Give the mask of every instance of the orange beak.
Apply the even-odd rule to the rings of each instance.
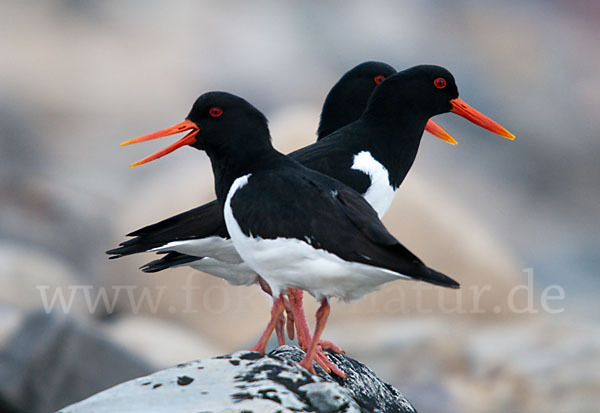
[[[457,145],[459,143],[455,139],[442,128],[430,119],[426,125],[425,129],[432,134],[440,139],[449,143],[453,145]]]
[[[461,99],[457,98],[450,101],[452,105],[451,112],[455,113],[480,126],[483,128],[510,140],[514,140],[515,136],[497,123],[488,117],[479,112],[470,106]]]
[[[162,157],[185,145],[190,145],[196,142],[196,136],[199,131],[199,129],[195,123],[189,120],[184,120],[174,126],[133,139],[121,143],[121,146],[152,140],[190,130],[192,131],[178,141],[161,150],[158,152],[130,165],[131,168],[139,165],[144,164]]]

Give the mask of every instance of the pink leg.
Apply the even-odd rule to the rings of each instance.
[[[283,329],[284,325],[286,324],[285,315],[282,314],[280,319],[275,326],[275,329],[278,341],[279,346],[286,344]],[[258,276],[258,281],[261,288],[267,294],[272,296],[272,291],[269,285],[262,277]],[[290,321],[289,317],[290,317],[289,305],[286,305],[286,311],[288,314],[288,335],[290,330],[289,324],[291,323],[293,327],[293,317]],[[293,339],[293,336],[290,336],[290,339]]]
[[[303,307],[303,291],[301,290],[289,288],[288,291],[288,296],[290,304],[290,308],[296,327],[299,346],[305,351],[307,350],[311,340],[311,336]]]
[[[250,351],[256,351],[264,354],[266,350],[266,345],[269,339],[277,325],[277,324],[281,322],[281,318],[284,310],[284,302],[283,295],[281,295],[276,299],[274,300],[272,309],[271,310],[271,318],[266,328],[258,342]]]
[[[290,307],[296,323],[296,327],[298,331],[298,342],[301,348],[307,353],[311,340],[311,336],[306,319],[302,302],[303,292],[300,290],[292,289],[288,289],[288,295],[290,302]],[[319,340],[316,351],[315,361],[328,373],[334,372],[333,373],[343,378],[346,376],[335,364],[330,361],[322,350],[325,349],[329,349],[337,353],[343,353],[343,351],[332,343],[328,341]]]
[[[295,322],[294,317],[289,299],[286,297],[285,299],[284,297],[284,302],[285,306],[287,319],[286,326],[287,334],[290,340],[294,340],[295,330]]]
[[[278,347],[286,344],[286,342],[284,332],[285,318],[285,314],[282,313],[280,317],[275,326],[275,330],[277,338],[278,343]]]
[[[332,371],[337,375],[343,378],[347,375],[343,372],[327,359],[325,355],[318,349],[320,337],[325,325],[330,312],[330,307],[326,299],[324,299],[316,314],[316,324],[315,331],[305,356],[301,362],[299,363],[301,367],[305,368],[314,374],[315,372],[313,365],[313,360],[318,362],[318,364],[325,363],[326,367],[321,366],[328,372]]]
[[[302,302],[303,296],[303,291],[296,289],[288,289],[288,294],[292,315],[296,324],[296,328],[298,332],[298,345],[305,351],[307,350],[311,340],[311,336],[310,332],[304,311]],[[318,344],[322,349],[327,349],[337,353],[344,353],[344,351],[330,341],[320,340]]]

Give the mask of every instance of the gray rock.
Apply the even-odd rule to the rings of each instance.
[[[314,363],[316,372],[318,376],[326,380],[334,380],[348,391],[351,397],[358,402],[360,406],[372,412],[378,411],[385,412],[413,412],[415,410],[407,399],[396,389],[387,383],[380,380],[373,371],[363,364],[343,354],[336,354],[328,351],[329,358],[343,371],[348,375],[345,379],[330,375]],[[299,362],[305,354],[296,347],[286,346],[281,346],[270,353],[271,356],[279,357],[288,360]]]
[[[62,413],[133,411],[156,412],[276,412],[392,412],[407,413],[416,411],[394,387],[382,382],[364,365],[344,355],[331,354],[340,368],[348,374],[347,379],[334,379],[319,368],[316,376],[298,366],[294,361],[300,360],[304,353],[295,347],[282,346],[267,355],[246,351],[241,351],[211,359],[189,362],[123,383],[59,411]]]
[[[19,329],[0,352],[0,412],[4,404],[20,412],[46,412],[55,410],[66,404],[76,401],[121,382],[151,372],[154,368],[135,355],[115,345],[105,338],[100,331],[66,316],[39,312],[28,316]]]

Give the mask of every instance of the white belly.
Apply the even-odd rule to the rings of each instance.
[[[353,162],[352,169],[358,170],[370,176],[371,184],[363,196],[369,203],[377,213],[380,219],[385,215],[391,204],[395,194],[395,190],[389,181],[389,174],[387,170],[383,165],[373,158],[371,154],[365,150],[355,155]]]
[[[297,288],[305,290],[318,299],[325,297],[336,297],[346,300],[356,299],[376,289],[382,284],[402,277],[409,278],[388,270],[358,263],[348,262],[322,249],[316,249],[305,242],[295,239],[280,238],[269,240],[245,236],[233,215],[230,204],[231,199],[237,190],[246,184],[250,175],[246,175],[235,180],[231,187],[225,203],[224,214],[226,225],[234,245],[245,262],[268,282],[275,296],[291,288]]]

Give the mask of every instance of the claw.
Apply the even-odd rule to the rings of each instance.
[[[335,353],[340,354],[345,354],[345,351],[340,348],[330,341],[324,340],[320,340],[319,342],[319,346],[324,350],[329,350]]]
[[[346,378],[346,374],[340,369],[331,361],[329,359],[326,354],[322,351],[323,349],[318,347],[317,350],[315,360],[326,372],[330,374],[332,373],[338,376],[343,379]]]

